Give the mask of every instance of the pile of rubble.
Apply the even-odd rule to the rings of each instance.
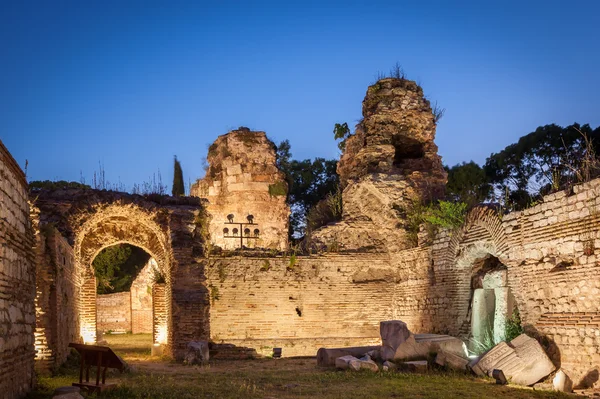
[[[320,366],[354,370],[389,371],[393,370],[423,372],[432,367],[440,366],[450,369],[473,373],[479,376],[493,376],[494,370],[500,370],[509,382],[514,384],[530,386],[549,376],[556,369],[537,340],[523,334],[509,342],[502,342],[478,357],[469,357],[465,343],[460,339],[446,335],[428,334],[413,334],[404,322],[397,320],[380,322],[381,346],[373,346],[329,349],[321,347],[317,354],[317,362]],[[566,392],[572,392],[572,383],[567,375],[561,370],[555,376],[551,387],[544,387]]]

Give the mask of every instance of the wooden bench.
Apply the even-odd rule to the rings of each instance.
[[[74,343],[70,343],[69,347],[76,349],[81,358],[79,382],[71,384],[91,392],[98,391],[98,392],[115,387],[117,384],[106,384],[106,372],[108,368],[112,368],[117,369],[122,372],[126,366],[125,362],[108,347],[104,346],[89,345]],[[95,365],[97,367],[95,384],[89,382],[90,367]],[[85,383],[83,380],[84,369],[85,371]],[[102,380],[100,384],[100,375],[102,372]]]

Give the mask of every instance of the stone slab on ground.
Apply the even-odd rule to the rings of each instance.
[[[384,361],[382,367],[383,371],[390,371],[395,370],[397,369],[397,365],[394,363],[390,361]]]
[[[368,352],[379,349],[379,346],[366,346],[362,347],[334,348],[320,348],[317,352],[317,365],[324,367],[334,367],[336,364],[336,359],[343,356],[350,355],[356,357],[361,357]]]
[[[486,375],[491,376],[493,369],[500,369],[511,383],[530,386],[534,384],[554,371],[555,367],[550,360],[539,343],[535,339],[522,334],[509,343],[501,342],[482,356],[479,359],[471,368],[478,376]]]
[[[466,371],[469,360],[451,353],[446,352],[441,349],[437,354],[435,360],[436,364],[456,370]]]
[[[339,369],[349,369],[350,367],[350,362],[354,360],[358,360],[357,358],[351,355],[345,355],[347,356],[342,356],[336,359],[335,360],[335,367]]]
[[[403,371],[418,372],[426,372],[428,369],[428,362],[425,360],[419,360],[417,361],[411,361],[403,362],[398,364],[398,369]]]
[[[208,341],[193,341],[188,343],[184,359],[184,363],[189,364],[187,365],[204,364],[209,361],[209,346]]]
[[[557,391],[562,392],[571,393],[573,390],[573,383],[569,376],[562,370],[559,370],[556,374],[553,380],[553,389]]]
[[[394,355],[393,360],[423,359],[428,357],[429,353],[436,353],[441,351],[461,357],[467,358],[466,346],[463,341],[457,338],[446,335],[430,334],[412,334],[403,343],[398,346]]]
[[[382,341],[381,353],[381,357],[384,361],[393,359],[398,347],[409,338],[412,334],[405,323],[399,320],[380,321],[380,333]]]

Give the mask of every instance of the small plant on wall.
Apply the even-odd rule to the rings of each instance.
[[[211,301],[212,304],[214,305],[216,301],[220,299],[220,295],[218,287],[217,287],[213,285],[209,285]]]
[[[521,321],[520,314],[516,307],[511,317],[507,319],[505,326],[505,341],[507,342],[512,340],[523,333],[523,329],[521,325]]]
[[[288,271],[295,271],[297,268],[297,264],[298,262],[297,257],[295,253],[293,253],[290,257],[289,263],[286,269]]]
[[[260,269],[260,271],[265,272],[270,270],[271,266],[269,260],[265,260],[264,259],[263,264]]]

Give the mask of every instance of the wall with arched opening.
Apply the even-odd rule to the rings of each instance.
[[[76,340],[93,343],[97,338],[96,280],[92,266],[93,259],[103,249],[116,244],[127,243],[143,249],[156,261],[156,265],[165,282],[151,288],[154,303],[150,311],[156,344],[162,344],[166,354],[182,357],[188,341],[208,337],[208,297],[202,270],[197,259],[202,256],[204,241],[200,232],[202,225],[202,206],[199,199],[159,197],[153,199],[130,194],[92,190],[71,190],[45,190],[36,193],[34,218],[39,222],[39,230],[52,231],[53,242],[61,242],[60,248],[42,243],[38,247],[38,270],[50,277],[38,285],[40,307],[37,313],[41,328],[38,332],[40,347],[51,365],[61,364],[66,352],[65,342]],[[71,297],[70,307],[63,310],[63,314],[71,315],[74,320],[66,325],[59,324],[56,315],[60,306],[54,298],[59,291]],[[58,260],[66,252],[69,266],[67,279]]]
[[[398,319],[406,320],[413,331],[447,333],[466,339],[473,336],[473,318],[474,306],[491,309],[492,300],[476,289],[499,289],[494,294],[494,314],[498,308],[495,296],[504,295],[502,312],[507,316],[513,307],[519,310],[522,325],[526,332],[538,338],[557,367],[562,367],[574,381],[588,384],[597,377],[600,366],[600,262],[597,257],[600,246],[600,179],[574,187],[571,192],[563,191],[546,196],[541,203],[523,211],[503,215],[490,208],[477,208],[469,213],[463,226],[459,230],[439,232],[431,244],[422,239],[419,248],[391,255],[398,277],[394,292],[394,313]],[[473,279],[477,277],[483,262],[493,260],[502,266],[502,272],[494,287],[485,283],[485,273],[479,276],[481,286],[474,286]],[[495,278],[487,277],[489,283]]]

